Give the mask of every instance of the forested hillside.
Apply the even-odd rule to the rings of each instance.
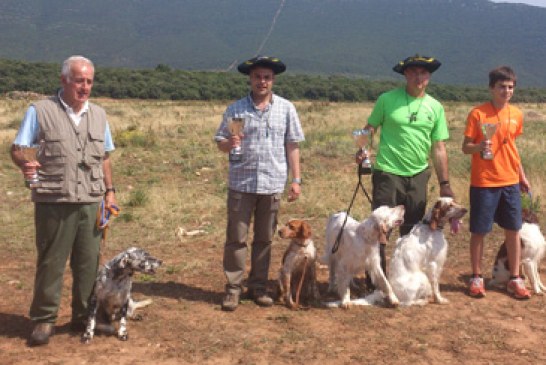
[[[546,57],[546,9],[518,4],[499,4],[484,0],[139,0],[104,0],[82,1],[50,0],[1,0],[0,5],[0,58],[28,61],[58,62],[72,54],[84,54],[103,67],[154,68],[160,63],[179,70],[222,71],[257,53],[277,55],[287,63],[289,74],[340,74],[376,80],[399,80],[390,68],[400,59],[417,52],[438,57],[444,64],[434,78],[438,83],[468,85],[485,85],[487,70],[502,64],[510,64],[517,71],[521,86],[546,86],[546,74],[543,70],[543,61]]]

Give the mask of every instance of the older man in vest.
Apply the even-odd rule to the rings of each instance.
[[[57,319],[66,262],[69,257],[73,277],[71,330],[83,330],[87,312],[88,300],[92,292],[98,266],[101,232],[96,226],[97,212],[103,199],[107,208],[116,203],[109,154],[114,147],[105,111],[100,107],[88,102],[94,82],[94,64],[82,56],[72,56],[63,62],[61,74],[61,88],[56,95],[35,103],[28,108],[11,150],[11,157],[27,179],[35,175],[39,179],[31,185],[32,200],[35,204],[35,218],[37,261],[33,298],[29,315],[35,325],[29,340],[31,346],[47,344],[54,331],[54,324]],[[29,161],[23,152],[23,146],[39,146],[36,161]]]

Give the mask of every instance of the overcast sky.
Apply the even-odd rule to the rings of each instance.
[[[546,7],[546,0],[492,0],[493,2],[497,2],[516,3],[523,3],[542,7]]]

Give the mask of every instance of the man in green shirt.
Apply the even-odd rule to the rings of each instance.
[[[448,128],[443,107],[438,101],[426,93],[431,74],[439,68],[441,63],[433,58],[416,55],[399,62],[392,69],[406,78],[406,86],[386,92],[379,97],[369,118],[367,124],[364,128],[375,132],[378,128],[382,129],[372,176],[373,196],[372,208],[374,209],[382,205],[394,206],[403,204],[405,208],[404,224],[400,229],[401,236],[410,232],[414,225],[420,221],[425,213],[427,201],[427,186],[431,173],[429,166],[429,157],[431,157],[440,188],[440,196],[454,196],[448,181],[448,160],[444,141],[449,138]],[[385,247],[381,244],[381,266],[386,271]],[[360,152],[357,156],[357,163],[361,162],[364,157]]]

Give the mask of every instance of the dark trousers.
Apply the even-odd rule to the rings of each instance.
[[[30,310],[30,317],[32,321],[54,323],[57,318],[60,303],[64,271],[69,257],[73,277],[72,296],[72,321],[84,320],[87,316],[88,301],[93,289],[95,279],[97,274],[101,233],[96,227],[96,218],[98,203],[86,204],[63,204],[35,203],[35,217],[37,260],[33,299]]]
[[[254,223],[253,227],[254,233],[251,249],[251,268],[247,283],[249,290],[265,289],[268,277],[271,254],[271,244],[277,225],[277,216],[280,204],[280,194],[270,194],[269,195],[244,193],[231,190],[228,193],[228,219],[224,252],[223,265],[227,281],[226,292],[241,292],[248,248],[247,241],[249,228],[252,216],[254,216]]]

